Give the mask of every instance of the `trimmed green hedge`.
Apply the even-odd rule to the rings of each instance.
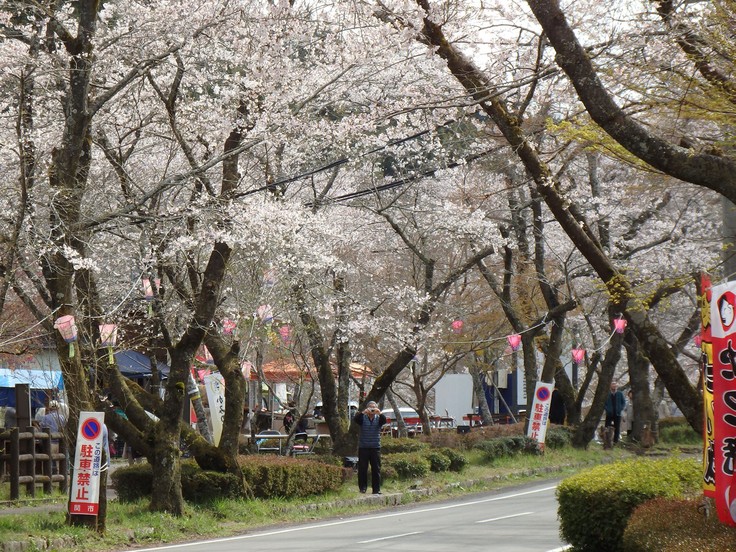
[[[697,433],[687,424],[681,424],[677,425],[670,425],[659,429],[659,441],[665,443],[675,444],[702,445],[703,437]]]
[[[622,548],[624,552],[678,552],[711,551],[723,552],[736,549],[736,530],[719,522],[717,516],[713,515],[707,518],[699,509],[703,499],[691,500],[652,499],[635,508],[630,517],[623,536],[623,544]]]
[[[459,452],[451,448],[446,447],[438,450],[450,459],[450,464],[448,470],[455,472],[461,472],[465,467],[468,463],[466,456]]]
[[[424,455],[430,463],[430,470],[433,472],[441,472],[448,471],[450,467],[451,463],[450,458],[446,455],[439,451],[434,450],[428,452]]]
[[[297,458],[268,455],[250,455],[241,457],[240,462],[246,480],[257,497],[264,498],[282,497],[287,498],[315,495],[338,490],[344,481],[343,470],[340,466]]]
[[[408,479],[424,477],[430,472],[431,464],[423,453],[399,453],[382,455],[382,463],[387,465],[390,469],[394,470],[400,479]],[[384,472],[383,477],[387,478]]]
[[[384,437],[381,442],[381,451],[385,454],[408,453],[424,451],[429,449],[429,445],[426,443],[417,439],[407,438],[398,438]]]
[[[474,448],[483,451],[487,461],[492,462],[496,459],[517,454],[541,454],[541,450],[537,442],[533,439],[520,435],[497,438],[481,441],[474,445]]]
[[[256,497],[265,498],[283,497],[287,498],[308,496],[338,490],[344,481],[344,471],[342,467],[310,460],[269,455],[250,455],[240,457],[240,462],[246,481]],[[245,495],[237,477],[231,474],[201,470],[194,461],[184,461],[182,465],[182,490],[185,500],[193,502],[204,502],[219,498],[236,498]],[[152,483],[152,472],[150,464],[137,464],[132,466],[119,468],[111,474],[120,501],[134,501],[151,495]]]
[[[244,496],[244,490],[237,477],[232,474],[210,471],[203,471],[192,461],[186,461],[181,463],[182,492],[185,500],[200,503],[222,498],[236,498]],[[118,468],[111,475],[119,500],[126,502],[131,502],[146,497],[150,497],[152,490],[152,469],[148,463]]]
[[[545,439],[545,449],[560,449],[572,445],[572,430],[568,427],[548,427]]]
[[[636,506],[655,497],[675,498],[699,490],[701,475],[699,463],[695,460],[683,460],[676,457],[662,460],[639,459],[598,466],[592,469],[584,471],[564,480],[557,489],[561,536],[577,550],[593,550],[601,552],[620,551],[624,530],[629,517]]]

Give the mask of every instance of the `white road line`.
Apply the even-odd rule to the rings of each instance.
[[[499,517],[484,520],[476,521],[476,523],[484,523],[491,522],[508,519],[533,514],[533,512],[524,512],[522,513],[521,513]]]
[[[399,538],[414,535],[421,534],[424,532],[413,532],[390,536],[373,539],[369,540],[359,541],[358,544],[364,544],[377,542],[386,540]]]
[[[564,552],[571,549],[572,547],[572,545],[568,545],[566,546],[565,546],[557,548],[547,551],[548,552]]]
[[[475,505],[484,503],[497,501],[554,490],[558,485],[554,485],[533,490],[484,499],[442,506],[363,517],[354,518],[305,526],[292,527],[270,531],[254,533],[223,538],[176,544],[166,545],[136,550],[136,552],[150,552],[175,548],[180,548],[226,542],[264,537],[335,526],[367,521],[398,517]]]

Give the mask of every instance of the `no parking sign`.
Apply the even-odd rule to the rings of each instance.
[[[76,450],[69,508],[69,513],[77,515],[98,515],[99,505],[100,472],[103,458],[102,451],[104,412],[86,412],[82,411],[80,417],[76,445]]]
[[[549,383],[537,382],[536,385],[529,423],[527,432],[527,436],[536,440],[543,449],[547,429],[551,399],[554,385]]]

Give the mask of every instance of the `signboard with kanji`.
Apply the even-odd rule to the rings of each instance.
[[[76,446],[76,450],[69,507],[69,513],[73,515],[98,515],[99,505],[100,472],[103,461],[103,434],[104,412],[88,412],[82,411],[80,415]]]
[[[546,431],[548,423],[551,398],[554,386],[553,384],[541,382],[537,382],[534,395],[527,432],[527,436],[537,441],[543,450],[546,435]]]
[[[712,287],[710,304],[712,349],[713,405],[714,432],[713,439],[713,461],[715,488],[714,492],[717,514],[722,523],[736,527],[736,353],[736,281]]]

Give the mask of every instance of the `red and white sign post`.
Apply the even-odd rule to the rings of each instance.
[[[537,382],[536,384],[535,391],[529,423],[527,431],[527,436],[536,440],[539,444],[542,450],[544,450],[544,445],[549,416],[550,404],[554,385],[549,383]]]
[[[731,281],[717,286],[713,286],[710,307],[713,363],[712,367],[713,387],[714,435],[713,441],[715,493],[716,510],[721,523],[736,527],[736,282]]]
[[[80,417],[76,445],[76,450],[69,506],[69,514],[74,515],[88,515],[97,516],[99,512],[99,502],[100,474],[103,462],[103,435],[104,413],[100,412],[88,412],[82,411]]]

